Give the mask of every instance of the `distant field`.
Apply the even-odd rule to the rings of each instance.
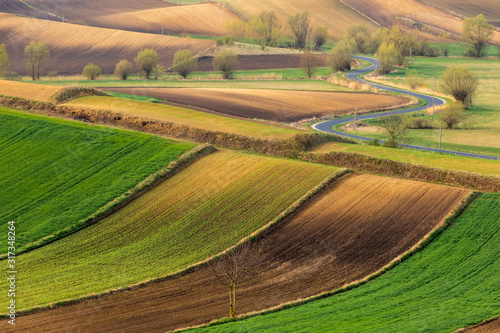
[[[1,231],[7,233],[7,221],[15,221],[17,248],[38,240],[86,218],[103,206],[133,187],[149,175],[166,166],[184,152],[194,147],[192,143],[179,143],[149,135],[112,129],[34,115],[4,109],[0,109],[0,176],[2,185],[0,189],[0,211]],[[4,241],[0,246],[0,252],[5,254],[7,245]]]
[[[460,170],[485,174],[496,175],[500,175],[500,162],[485,160],[468,158],[450,155],[439,154],[414,150],[404,149],[396,149],[366,145],[359,145],[339,143],[327,143],[316,148],[314,152],[326,153],[334,151],[339,151],[355,153],[385,159],[422,165],[447,169]]]
[[[289,139],[299,133],[305,132],[291,127],[277,126],[243,120],[183,108],[160,104],[137,101],[128,99],[109,97],[84,97],[70,101],[64,105],[77,106],[91,109],[100,110],[111,111],[129,115],[148,118],[168,122],[172,122],[206,130],[230,133],[259,138],[270,139]]]
[[[0,80],[0,95],[15,97],[19,97],[33,100],[46,101],[50,101],[52,96],[53,96],[62,89],[62,87],[42,85],[38,85],[27,83],[18,82],[12,81]]]
[[[429,2],[436,4],[436,5],[448,11],[452,11],[461,15],[469,17],[474,17],[482,13],[490,22],[498,27],[500,26],[500,1],[494,0],[477,0],[473,1],[467,0],[433,0]]]
[[[161,99],[187,106],[193,106],[203,108],[220,113],[234,116],[288,123],[309,118],[345,114],[354,112],[355,105],[360,113],[390,108],[409,103],[409,99],[395,96],[366,93],[326,92],[244,89],[181,88],[109,88],[108,91],[147,96]]]
[[[144,48],[155,48],[159,54],[161,64],[167,66],[172,65],[175,52],[181,49],[189,49],[195,54],[205,50],[216,44],[213,40],[191,39],[106,29],[66,23],[20,17],[15,15],[0,13],[0,40],[5,41],[11,65],[10,69],[22,74],[26,73],[24,61],[24,47],[34,40],[43,41],[51,51],[51,56],[44,68],[45,72],[57,71],[61,74],[79,74],[88,63],[92,62],[100,66],[103,72],[109,74],[113,73],[116,63],[124,59],[132,61],[139,51]]]
[[[22,260],[18,260],[19,270],[23,273],[16,282],[19,288],[18,303],[19,308],[28,308],[66,299],[80,297],[94,292],[99,293],[172,273],[222,251],[269,222],[303,195],[337,170],[333,167],[231,152],[220,152],[204,157],[135,200],[114,214],[98,223],[44,247],[22,255]]]
[[[213,332],[273,332],[285,327],[291,332],[308,332],[312,331],[337,332],[448,332],[483,321],[500,313],[500,249],[498,245],[500,241],[500,194],[483,194],[464,211],[455,223],[433,241],[423,250],[378,278],[358,288],[330,297],[278,312],[231,323],[219,325],[194,331]]]
[[[250,253],[262,251],[258,275],[248,283],[242,283],[238,290],[238,314],[259,310],[334,289],[373,273],[410,248],[435,227],[442,219],[461,199],[467,191],[450,187],[360,174],[354,174],[334,184],[292,217],[281,222],[249,249]],[[175,329],[183,326],[203,323],[225,316],[227,312],[227,292],[217,282],[212,272],[205,266],[182,277],[169,279],[137,290],[90,301],[24,317],[20,323],[27,330],[34,326],[45,331],[57,331],[64,327],[78,327],[84,330],[91,329],[90,325],[96,325],[105,331],[114,332],[132,327],[136,330],[146,332]],[[220,234],[209,237],[203,236],[227,221],[224,215],[233,210],[228,205],[226,213],[219,214],[214,206],[211,215],[205,215],[213,221],[212,228],[206,228],[206,221],[190,232],[188,249],[182,251],[179,257],[185,253],[206,251],[206,243],[201,250],[197,245],[205,239],[218,238]],[[267,207],[274,203],[268,201],[272,196],[269,192],[280,193],[279,188],[288,188],[277,180],[270,183],[263,182],[259,200]],[[175,253],[175,248],[163,240],[163,254],[171,261],[177,261],[178,255],[168,257],[170,252]],[[284,180],[299,179],[285,173],[272,172],[258,178],[264,177],[270,180],[277,176]],[[184,227],[175,233],[176,238],[182,239]],[[131,303],[142,305],[139,309],[131,307]],[[210,169],[213,164],[200,162]],[[253,212],[260,212],[257,206],[253,205]],[[241,225],[241,221],[237,220],[231,226]],[[253,204],[249,201],[240,211]],[[88,314],[84,317],[77,315],[82,312]],[[89,315],[95,320],[86,321]],[[147,251],[154,258],[155,252]],[[177,191],[171,185],[169,191]],[[238,207],[236,201],[230,206]],[[248,173],[248,179],[255,177]],[[273,184],[280,184],[275,190]]]

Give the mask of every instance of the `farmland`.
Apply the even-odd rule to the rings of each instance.
[[[489,318],[500,313],[500,291],[497,287],[500,281],[500,250],[498,246],[500,239],[500,196],[496,194],[481,194],[445,232],[441,234],[424,249],[376,279],[355,289],[289,309],[256,317],[233,323],[215,326],[197,331],[233,332],[238,331],[272,331],[284,327],[289,331],[304,332],[309,330],[344,332],[360,331],[367,332],[400,332],[404,331],[419,332],[429,331],[440,332],[448,332],[480,322],[485,318]]]
[[[337,170],[331,167],[230,152],[220,152],[205,157],[186,168],[102,221],[53,243],[23,255],[18,264],[23,274],[17,282],[21,291],[19,297],[19,307],[26,308],[45,305],[61,300],[77,298],[93,293],[99,293],[170,274],[215,254],[230,246],[267,223],[307,192]]]
[[[465,0],[432,0],[431,2],[443,9],[447,11],[452,11],[460,15],[463,15],[469,17],[474,17],[479,14],[483,14],[490,22],[496,26],[500,26],[500,2],[496,1],[482,0],[477,0],[472,2]]]
[[[166,166],[184,152],[194,147],[192,143],[178,143],[153,136],[54,119],[12,111],[0,108],[0,148],[2,183],[0,190],[0,220],[5,221],[15,221],[18,226],[17,240],[19,248],[53,234],[64,228],[75,225],[146,178],[150,174]],[[1,253],[5,253],[7,244],[1,244]],[[1,226],[2,231],[6,232],[7,226],[5,222]]]
[[[293,122],[308,118],[352,113],[354,103],[358,108],[358,112],[362,113],[374,110],[392,108],[410,103],[407,98],[385,95],[377,95],[366,93],[316,92],[273,90],[259,90],[194,88],[190,89],[182,88],[178,89],[172,88],[115,88],[109,88],[108,91],[142,95],[157,98],[187,106],[201,107],[216,112],[233,116],[262,119],[278,122]]]
[[[181,49],[189,49],[196,54],[213,46],[215,41],[207,40],[182,38],[100,28],[20,17],[15,15],[0,13],[0,40],[5,41],[11,64],[11,70],[21,73],[25,73],[24,59],[24,47],[34,40],[43,41],[51,51],[51,57],[47,62],[44,69],[48,72],[56,71],[60,74],[72,74],[81,73],[83,67],[92,62],[100,66],[104,73],[113,73],[116,63],[124,59],[131,61],[142,48],[152,48],[157,50],[160,59],[160,63],[167,66],[172,64],[175,52]]]
[[[304,133],[303,131],[290,127],[276,126],[240,119],[236,119],[194,110],[172,106],[138,101],[128,99],[109,97],[84,97],[70,101],[64,105],[83,107],[91,109],[117,112],[123,114],[148,118],[168,122],[173,122],[179,124],[207,130],[224,132],[259,138],[272,139],[289,139],[299,133]]]
[[[467,191],[449,187],[359,174],[355,174],[336,182],[291,218],[281,222],[256,243],[250,247],[250,251],[262,252],[258,275],[248,284],[241,284],[237,311],[241,313],[263,309],[300,298],[331,290],[364,277],[380,269],[396,257],[409,249],[440,223],[446,214],[454,208]],[[26,330],[34,325],[45,330],[58,331],[67,326],[89,329],[91,324],[103,331],[119,331],[132,327],[146,331],[153,331],[178,328],[185,325],[202,323],[225,315],[227,306],[225,289],[217,286],[216,278],[206,266],[185,275],[173,278],[138,289],[24,317],[21,324]],[[199,252],[196,229],[205,228],[201,226],[190,231],[189,244],[184,240],[180,242],[188,248],[182,254]],[[72,314],[83,312],[91,316],[98,313],[92,323]],[[141,316],[131,316],[139,310],[131,305],[139,303],[143,305],[139,311]],[[213,226],[223,223],[220,219],[204,232],[215,232]],[[216,237],[199,236],[205,240],[222,236],[218,232]],[[206,158],[219,158],[217,153]],[[200,160],[199,164],[208,164]],[[184,233],[179,230],[176,235]]]
[[[383,147],[378,147],[364,144],[330,143],[326,143],[313,150],[319,153],[327,153],[337,151],[355,153],[373,157],[434,167],[446,169],[458,170],[493,175],[500,175],[500,163],[497,161],[482,160],[462,157],[451,155],[446,155],[420,151],[403,149],[395,149]]]
[[[63,88],[55,86],[46,86],[27,83],[0,80],[0,94],[6,96],[26,98],[34,100],[45,101],[51,101],[51,97],[57,93]]]

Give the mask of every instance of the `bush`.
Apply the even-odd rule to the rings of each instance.
[[[316,55],[314,55],[311,51],[306,49],[302,55],[300,57],[300,64],[302,69],[308,78],[311,79],[318,66],[317,65],[317,60]]]
[[[213,59],[213,67],[218,70],[222,71],[224,79],[231,79],[235,70],[236,70],[239,65],[238,56],[235,52],[224,47]]]
[[[314,34],[314,49],[317,50],[327,42],[328,38],[328,31],[327,27],[323,27],[319,26],[321,27],[317,27]]]
[[[95,64],[91,63],[90,63],[83,69],[82,76],[83,76],[87,78],[89,80],[94,80],[101,75],[101,68]]]
[[[224,39],[222,38],[217,38],[216,41],[216,45],[218,46],[222,46],[224,43]]]
[[[408,70],[406,75],[409,87],[410,87],[410,89],[414,90],[418,87],[422,87],[424,83],[424,79],[416,70],[412,69],[413,70]]]
[[[114,72],[114,75],[118,76],[121,80],[127,80],[128,76],[132,73],[133,69],[133,64],[130,62],[126,60],[122,60],[116,64]]]
[[[452,102],[447,104],[444,108],[442,112],[437,115],[438,119],[445,124],[447,129],[451,129],[458,124],[464,120],[464,114],[465,106],[460,102]]]
[[[224,39],[224,43],[228,45],[233,45],[235,41],[235,38],[231,36],[225,36]]]
[[[351,69],[351,63],[353,58],[353,54],[356,48],[356,44],[353,39],[343,39],[338,42],[328,55],[327,62],[330,67],[339,71],[347,71]]]
[[[389,73],[392,69],[396,62],[396,59],[401,55],[395,47],[393,43],[388,44],[385,42],[383,42],[378,49],[377,53],[377,57],[380,62],[380,66],[379,70],[381,74]]]
[[[159,58],[158,54],[155,50],[151,49],[142,49],[134,59],[137,66],[145,76],[145,80],[150,80],[150,76],[154,69],[158,66]]]
[[[447,68],[440,80],[440,85],[443,90],[453,96],[456,100],[461,102],[467,107],[472,106],[472,99],[476,92],[479,85],[479,82],[475,74],[471,72],[463,65],[455,65]]]
[[[193,56],[192,52],[186,48],[185,50],[181,50],[175,53],[173,63],[173,69],[180,75],[184,78],[187,78],[188,75],[196,70],[197,66],[197,58]]]
[[[21,77],[17,72],[13,71],[7,71],[4,76],[5,80],[16,81],[21,81]]]
[[[419,117],[415,119],[414,119],[411,125],[411,128],[418,129],[429,129],[433,128],[430,123],[429,120],[423,117]]]
[[[6,49],[5,44],[0,44],[0,75],[4,75],[7,69],[10,65],[9,58],[8,60],[8,55]]]

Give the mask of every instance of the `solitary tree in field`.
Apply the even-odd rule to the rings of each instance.
[[[260,13],[259,17],[253,20],[251,24],[253,29],[262,41],[263,45],[271,46],[275,46],[278,40],[281,36],[281,30],[280,32],[281,25],[274,11],[265,11]]]
[[[453,96],[458,101],[462,102],[467,107],[472,106],[472,100],[476,92],[479,85],[479,81],[474,73],[470,71],[463,65],[455,65],[447,68],[445,72],[440,79],[440,85],[443,90]]]
[[[308,42],[308,39],[311,33],[311,29],[310,25],[309,14],[308,12],[301,12],[289,17],[288,22],[292,32],[296,39],[298,47],[302,49],[306,47]]]
[[[196,70],[197,66],[197,58],[193,56],[192,52],[186,48],[185,50],[181,50],[175,53],[173,63],[173,69],[180,75],[184,78],[187,78],[188,75]]]
[[[130,62],[126,60],[121,60],[120,62],[116,64],[115,68],[114,73],[117,76],[122,80],[126,80],[131,74],[133,70],[133,64]]]
[[[300,57],[301,63],[301,67],[305,73],[308,78],[311,79],[318,66],[317,62],[317,58],[315,54],[309,50],[305,49],[303,54]]]
[[[258,266],[260,262],[260,251],[254,249],[252,250],[248,244],[244,244],[217,259],[213,262],[209,263],[209,266],[212,271],[221,285],[228,289],[229,295],[229,314],[231,318],[235,318],[236,308],[236,292],[238,285],[248,281],[257,273]]]
[[[407,129],[406,125],[401,115],[396,115],[392,114],[392,115],[380,118],[380,123],[382,127],[386,130],[389,136],[387,140],[386,140],[383,145],[394,148],[397,148],[399,144],[406,142],[407,136],[406,138]]]
[[[44,64],[50,57],[50,52],[47,46],[42,42],[35,43],[37,42],[31,41],[24,51],[26,67],[30,76],[31,76],[33,80],[39,80],[41,72],[41,69]]]
[[[223,72],[223,77],[226,79],[231,79],[235,70],[236,70],[239,65],[238,56],[235,52],[227,48],[223,48],[213,59],[213,67],[218,70]]]
[[[6,44],[0,44],[0,75],[4,75],[7,69],[10,65],[7,52],[5,45]]]
[[[461,102],[450,102],[452,103],[447,103],[442,112],[438,113],[438,119],[445,124],[447,129],[451,129],[458,124],[463,121],[464,117],[464,113],[465,107]]]
[[[157,52],[152,49],[142,49],[134,59],[137,66],[145,76],[146,80],[150,80],[150,75],[157,66],[159,61],[159,57]]]
[[[340,40],[331,51],[328,56],[327,61],[330,67],[331,67],[338,71],[347,71],[351,69],[351,63],[353,59],[353,55],[356,49],[356,45],[353,39],[343,38],[345,39]]]
[[[84,67],[82,74],[82,76],[86,77],[89,80],[94,80],[101,75],[102,72],[100,67],[98,65],[91,63],[90,63]]]
[[[314,49],[317,50],[327,42],[328,38],[328,31],[327,27],[321,26],[320,26],[316,28],[314,34]]]
[[[485,56],[485,51],[487,44],[492,38],[495,27],[489,23],[482,14],[481,14],[474,18],[466,18],[463,23],[462,30],[462,37],[465,42],[469,45],[472,52],[471,54],[478,58]]]

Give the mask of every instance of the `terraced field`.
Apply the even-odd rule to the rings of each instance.
[[[10,69],[22,74],[26,73],[24,61],[24,47],[34,40],[43,41],[51,51],[51,56],[44,68],[46,72],[56,71],[60,74],[79,74],[90,61],[99,65],[104,73],[109,74],[113,73],[116,63],[124,59],[131,61],[142,48],[152,48],[157,50],[160,58],[160,64],[167,66],[172,65],[174,53],[181,49],[189,49],[195,54],[205,50],[214,45],[214,41],[197,39],[182,38],[100,28],[21,17],[15,15],[0,13],[0,40],[5,42],[11,65]]]
[[[288,139],[292,138],[297,134],[304,132],[294,128],[269,124],[265,124],[241,119],[236,119],[200,111],[166,105],[137,101],[128,99],[108,97],[83,97],[71,101],[65,104],[66,105],[82,107],[91,109],[111,111],[133,116],[144,117],[152,119],[186,125],[197,128],[213,131],[218,131],[265,139]],[[135,93],[143,91],[142,88],[133,88],[130,92]]]
[[[51,101],[51,97],[60,91],[63,87],[53,86],[39,85],[35,84],[12,81],[0,80],[0,95],[24,98],[33,100],[44,101]]]
[[[277,331],[286,326],[287,331],[299,332],[318,331],[351,332],[448,332],[477,323],[500,313],[500,249],[498,245],[500,241],[500,194],[482,194],[465,210],[447,230],[436,238],[423,250],[378,278],[353,290],[282,311],[237,322],[196,330],[202,332],[210,331],[223,332]],[[495,321],[491,327],[495,329]]]
[[[408,104],[410,99],[402,97],[365,93],[323,92],[246,89],[180,88],[107,88],[106,91],[140,95],[157,98],[187,106],[193,106],[228,115],[253,119],[254,118],[287,123],[315,117],[338,115],[354,112],[354,104],[358,109],[358,113],[391,108]]]
[[[281,222],[267,232],[263,238],[252,246],[249,251],[262,251],[259,273],[251,282],[238,287],[238,313],[260,310],[334,289],[362,278],[382,268],[394,258],[408,250],[440,223],[447,213],[455,207],[468,191],[449,187],[359,174],[354,174],[335,183],[291,218]],[[224,288],[219,286],[213,273],[205,266],[195,271],[138,289],[22,317],[18,329],[29,331],[34,328],[56,332],[69,327],[78,327],[83,330],[114,332],[147,331],[158,332],[201,323],[225,316],[227,309],[227,297]],[[189,247],[177,255],[169,254],[175,247],[164,241],[154,242],[163,244],[161,257],[143,247],[142,252],[155,257],[155,263],[149,270],[168,267],[190,253],[206,251],[205,247],[200,248],[198,239],[211,243],[222,234],[213,229],[229,222],[223,230],[230,231],[236,226],[247,223],[227,221],[224,215],[217,218],[218,207],[213,207],[212,214],[202,213],[214,223],[203,222],[198,227],[195,221],[186,225],[176,223],[175,237],[180,239],[179,244]],[[272,172],[262,176],[248,174],[245,178],[266,177],[270,183],[262,182],[267,190],[259,189],[259,199],[269,208],[271,193],[279,193],[284,198],[289,196],[275,189],[274,182],[284,189],[288,187],[282,182],[303,178],[293,174]],[[212,162],[219,158],[217,153],[196,164],[203,164],[207,173],[211,172]],[[245,207],[237,208],[241,212],[252,206],[251,216],[262,212],[259,205],[249,202]],[[154,200],[163,186],[176,193],[176,189],[167,181],[146,200]],[[129,217],[128,209],[115,218],[136,220],[135,216]],[[222,170],[227,176],[238,163],[233,163]],[[98,252],[109,258],[105,241]],[[184,190],[196,190],[199,186],[185,183]],[[50,253],[39,251],[40,258],[51,258]],[[24,259],[32,265],[36,265],[29,253]],[[74,252],[81,252],[83,247],[72,241],[75,246]],[[67,262],[83,265],[73,259],[73,250]],[[182,172],[203,176],[190,168]],[[224,214],[232,214],[232,208],[224,206]],[[183,235],[189,229],[189,244]],[[148,233],[150,226],[145,227],[140,234]],[[154,212],[141,203],[144,211]],[[114,257],[116,262],[130,259]],[[253,201],[255,197],[250,192],[248,201]],[[212,192],[213,188],[206,188],[206,195]],[[138,256],[131,254],[136,265]],[[81,232],[76,237],[88,238]],[[124,265],[130,273],[134,268]],[[51,277],[41,276],[46,282]],[[212,207],[208,201],[203,207]],[[38,280],[38,274],[29,273]],[[212,178],[205,183],[210,187]],[[162,232],[165,228],[157,234],[175,234]],[[242,197],[232,195],[239,201]],[[236,154],[224,153],[227,157]],[[39,289],[29,294],[38,294]],[[261,157],[250,157],[255,161]],[[234,212],[235,217],[242,213]],[[180,194],[184,197],[191,194]]]
[[[219,152],[205,157],[186,168],[102,221],[56,242],[22,255],[18,258],[18,270],[23,272],[16,282],[19,288],[18,303],[19,309],[47,305],[61,300],[78,298],[93,293],[100,293],[169,274],[209,257],[236,243],[242,238],[266,224],[311,189],[336,172],[336,168],[300,162],[269,158],[231,152]]]
[[[180,155],[194,147],[192,143],[180,143],[149,135],[106,128],[18,112],[2,108],[0,112],[0,162],[0,221],[2,221],[0,232],[7,232],[7,221],[15,221],[17,226],[16,240],[18,249],[28,244],[53,234],[66,227],[73,226],[139,183],[149,175],[166,166]],[[3,242],[0,246],[0,253],[6,253],[7,244]]]

